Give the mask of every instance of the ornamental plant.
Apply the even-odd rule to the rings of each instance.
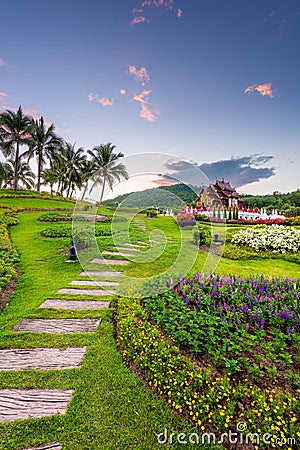
[[[281,253],[290,252],[295,253],[300,250],[300,231],[293,228],[287,228],[281,225],[274,225],[268,226],[249,227],[244,230],[240,230],[232,236],[231,241],[232,244],[241,245],[246,245],[258,252],[270,250],[276,253]]]
[[[182,212],[178,213],[176,217],[176,221],[179,227],[193,226],[196,225],[196,220],[193,214],[190,213],[185,211],[180,211]]]

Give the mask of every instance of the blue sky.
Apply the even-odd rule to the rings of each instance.
[[[151,152],[165,153],[193,161],[211,177],[230,178],[241,192],[253,193],[286,192],[299,188],[300,97],[298,86],[300,75],[300,5],[299,1],[231,0],[148,0],[144,1],[126,0],[71,1],[67,0],[46,2],[17,0],[1,4],[0,85],[0,105],[2,109],[22,106],[25,111],[36,116],[42,115],[49,123],[54,122],[58,133],[68,141],[88,149],[102,143],[111,142],[126,155]]]

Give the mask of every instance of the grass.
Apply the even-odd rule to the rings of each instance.
[[[12,206],[16,208],[29,209],[40,209],[38,208],[47,209],[68,209],[72,210],[74,208],[74,204],[66,201],[54,200],[49,199],[21,198],[15,197],[17,198],[0,198],[0,206]]]
[[[47,388],[76,389],[66,415],[0,424],[0,448],[4,450],[15,450],[30,447],[44,442],[59,441],[64,443],[64,450],[135,449],[151,450],[160,448],[156,436],[166,428],[170,431],[189,433],[197,430],[177,416],[165,402],[153,394],[125,365],[118,351],[114,337],[113,317],[112,310],[94,311],[61,311],[37,309],[46,298],[73,298],[67,295],[59,296],[55,294],[58,289],[67,287],[72,280],[79,279],[80,264],[65,264],[70,238],[42,238],[40,234],[47,224],[38,222],[39,212],[19,213],[19,224],[11,229],[11,236],[20,253],[20,276],[10,304],[0,317],[0,348],[6,348],[87,346],[87,353],[81,368],[71,370],[10,372],[0,373],[0,388]],[[149,243],[144,252],[155,261],[146,264],[134,262],[121,268],[128,277],[149,277],[163,272],[175,263],[181,243],[180,231],[172,218],[146,219],[144,215],[139,215],[137,221],[131,225],[127,236],[125,223],[118,224],[120,235],[136,244],[140,240]],[[12,328],[22,317],[57,318],[70,317],[103,318],[97,334],[55,335],[28,333],[11,333]],[[213,265],[218,263],[217,273],[263,274],[267,276],[283,276],[298,277],[300,265],[282,260],[228,260],[211,255]],[[206,253],[196,251],[192,243],[192,230],[183,230],[186,251],[182,259],[195,255],[195,260],[190,263],[190,273],[200,271],[207,257]],[[74,207],[68,203],[51,200],[17,199],[0,199],[0,204],[15,205],[26,207]],[[167,238],[165,251],[156,259],[152,253],[148,233],[159,229]],[[105,236],[97,239],[100,250],[113,250],[115,237]],[[112,216],[112,211],[102,207],[97,213]],[[90,263],[89,269],[100,270],[108,267]],[[180,444],[167,445],[166,448],[183,448]],[[195,448],[188,444],[185,448]]]

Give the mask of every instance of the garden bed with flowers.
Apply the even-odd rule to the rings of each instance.
[[[228,429],[236,430],[236,424],[242,421],[247,424],[247,432],[269,433],[273,436],[271,444],[258,448],[275,448],[275,437],[289,437],[300,438],[300,433],[297,421],[299,417],[300,371],[300,323],[299,310],[300,282],[288,278],[268,280],[261,277],[245,279],[238,276],[211,276],[206,279],[198,273],[190,278],[168,280],[169,290],[160,293],[157,285],[146,287],[147,297],[142,301],[123,298],[119,299],[116,318],[119,345],[125,361],[142,373],[151,388],[166,399],[173,408],[196,424],[201,430],[210,431],[216,430],[224,432]]]
[[[12,244],[10,238],[9,232],[8,230],[10,226],[17,224],[17,220],[15,216],[10,214],[0,214],[0,299],[2,292],[3,288],[7,286],[13,278],[17,277],[17,273],[14,266],[15,263],[18,262],[19,258],[16,248]],[[1,304],[0,309],[1,311]]]

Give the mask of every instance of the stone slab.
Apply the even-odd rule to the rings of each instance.
[[[116,246],[116,248],[115,246],[116,250],[121,251],[127,251],[131,252],[133,251],[137,252],[135,251],[141,251],[139,250],[141,249],[132,247],[130,248],[126,247],[122,247]]]
[[[113,295],[117,292],[115,290],[93,289],[83,289],[67,288],[63,288],[58,291],[57,294],[62,294],[81,295],[87,295],[102,296],[106,296]]]
[[[16,348],[0,350],[0,371],[17,370],[31,370],[35,369],[40,370],[69,369],[73,369],[80,366],[85,355],[86,351],[86,347],[71,347],[63,350],[58,348]]]
[[[50,442],[52,443],[44,444],[42,445],[37,447],[25,449],[23,450],[61,450],[62,448],[62,444],[57,442]]]
[[[29,389],[31,390],[13,389],[2,389],[0,392],[0,422],[6,422],[21,419],[37,418],[47,416],[52,416],[56,414],[65,414],[73,393],[73,390],[57,390],[53,389],[39,390]]]
[[[80,273],[80,276],[99,277],[115,277],[124,276],[122,272],[114,271],[84,271]]]
[[[111,260],[103,258],[96,258],[92,260],[92,263],[100,264],[117,265],[125,265],[129,264],[129,261],[121,260]]]
[[[119,282],[111,281],[105,281],[87,280],[75,280],[69,283],[70,285],[87,286],[98,286],[102,287],[113,286],[119,286],[120,283]]]
[[[88,310],[92,309],[96,310],[100,309],[109,308],[111,302],[105,301],[75,300],[48,299],[40,305],[40,308],[49,308],[65,310]]]
[[[145,248],[143,247],[147,244],[143,243],[143,245],[137,244],[127,243],[126,241],[125,245],[130,247],[143,248]]]
[[[122,256],[125,257],[132,257],[136,255],[132,253],[119,252],[109,251],[108,251],[103,251],[102,253],[106,255]]]
[[[32,448],[24,449],[25,450],[61,450],[62,448],[62,444],[57,442],[51,442],[53,443],[44,444],[40,446]]]
[[[75,347],[66,349],[52,348],[44,348],[22,349],[4,349],[0,350],[0,371],[32,370],[34,369],[39,370],[69,369],[79,367],[86,353],[86,347]]]
[[[28,319],[26,318],[17,323],[13,329],[14,332],[25,331],[25,332],[52,333],[58,334],[75,333],[93,332],[97,331],[97,329],[102,319]]]

